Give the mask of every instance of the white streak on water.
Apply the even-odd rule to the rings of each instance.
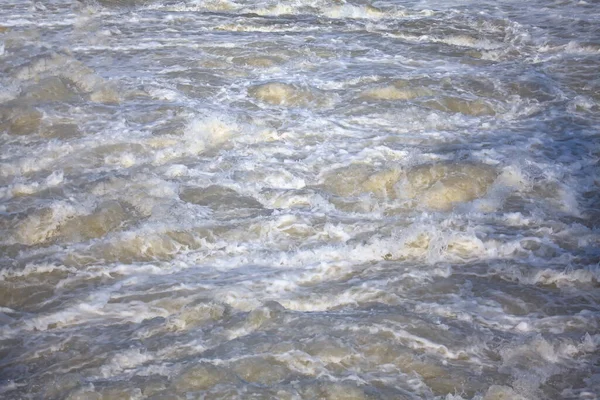
[[[28,2],[0,0],[0,392],[5,399],[222,398],[334,399],[593,399],[599,392],[600,299],[599,170],[600,107],[598,5],[592,2],[473,2],[296,0],[291,2],[206,0],[160,1],[117,0]]]

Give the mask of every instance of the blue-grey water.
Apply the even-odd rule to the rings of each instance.
[[[329,0],[52,0],[46,1],[0,0],[0,398],[5,399],[439,399],[448,400],[599,399],[600,381],[600,3],[596,0],[469,1]]]

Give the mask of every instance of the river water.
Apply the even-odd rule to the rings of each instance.
[[[600,5],[596,0],[469,1],[261,0],[150,0],[46,1],[0,0],[0,396],[4,399],[595,399],[600,391]]]

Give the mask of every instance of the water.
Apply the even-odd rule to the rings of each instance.
[[[596,1],[340,1],[152,0],[44,1],[0,0],[0,397],[13,399],[596,399],[600,390],[600,79],[600,4]]]

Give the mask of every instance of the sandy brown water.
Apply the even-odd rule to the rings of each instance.
[[[600,392],[600,163],[600,4],[595,1],[328,1],[164,0],[33,1],[0,0],[0,399],[597,399]]]

